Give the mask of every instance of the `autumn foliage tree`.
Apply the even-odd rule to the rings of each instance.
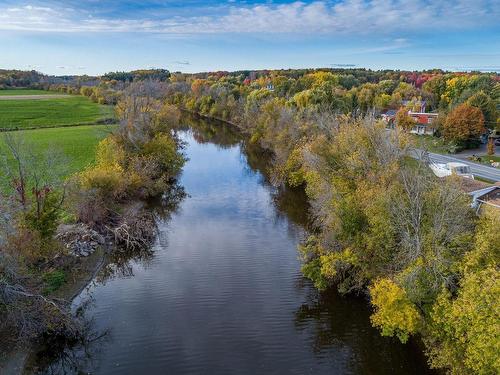
[[[401,129],[405,131],[410,131],[415,125],[415,121],[409,116],[407,111],[405,108],[401,108],[397,113],[395,119],[396,125]]]
[[[485,131],[484,122],[484,115],[480,109],[469,105],[465,103],[459,105],[449,113],[443,125],[443,135],[447,141],[464,142],[478,137]]]
[[[494,143],[493,138],[491,138],[488,140],[487,147],[487,154],[490,155],[494,155],[495,153],[495,147]]]

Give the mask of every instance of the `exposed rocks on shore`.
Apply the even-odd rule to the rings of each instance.
[[[78,223],[80,224],[60,225],[57,230],[56,238],[63,243],[71,255],[79,257],[86,257],[93,253],[99,246],[105,244],[105,238],[86,224]]]

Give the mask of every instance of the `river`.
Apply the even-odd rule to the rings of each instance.
[[[83,344],[51,346],[32,357],[30,373],[153,374],[424,374],[428,372],[424,357],[413,344],[402,345],[396,339],[384,338],[369,324],[370,309],[366,299],[339,296],[333,291],[319,294],[301,274],[296,244],[307,235],[307,205],[303,192],[277,189],[270,185],[266,176],[267,156],[258,148],[249,145],[236,133],[224,125],[198,120],[194,127],[180,133],[186,144],[186,153],[189,158],[179,182],[187,195],[176,204],[163,208],[160,203],[152,206],[158,216],[159,236],[152,249],[143,253],[118,255],[74,301],[73,306],[89,320],[89,339]]]

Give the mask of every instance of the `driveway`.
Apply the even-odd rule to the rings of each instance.
[[[454,155],[456,157],[460,159],[466,159],[472,156],[472,155],[483,156],[487,154],[487,146],[486,144],[482,144],[479,148],[474,149],[470,149],[464,150]],[[496,156],[500,156],[500,146],[495,146],[495,151],[494,155]]]

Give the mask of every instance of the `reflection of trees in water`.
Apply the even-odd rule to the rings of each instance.
[[[313,352],[318,356],[329,355],[340,356],[340,360],[352,372],[358,374],[384,374],[393,373],[416,374],[432,374],[425,365],[426,361],[414,342],[403,345],[397,339],[382,337],[378,331],[371,326],[369,317],[371,313],[369,305],[365,299],[353,296],[340,296],[334,289],[319,293],[308,280],[301,278],[297,282],[297,288],[306,291],[307,295],[304,303],[296,310],[294,321],[297,330],[309,333]]]
[[[274,204],[277,209],[276,213],[279,218],[290,220],[295,224],[310,231],[311,229],[310,220],[308,215],[309,209],[309,204],[304,189],[300,188],[291,189],[278,187],[272,195]]]
[[[202,144],[207,143],[212,143],[223,149],[234,147],[239,144],[242,139],[241,135],[233,126],[217,120],[210,120],[194,116],[184,116],[181,122],[183,124],[177,130],[191,131],[193,137],[197,142]]]
[[[133,276],[133,265],[139,263],[146,269],[155,256],[154,245],[151,246],[131,249],[123,248],[116,248],[109,256],[109,260],[100,273],[96,276],[96,281],[104,285],[107,280],[122,277],[129,277]],[[186,196],[184,188],[178,184],[174,184],[166,191],[161,196],[151,200],[145,208],[154,214],[156,224],[166,224],[171,220],[172,214],[176,212],[181,202]],[[160,238],[161,243],[166,244],[166,238]],[[157,237],[162,234],[157,232]]]
[[[91,297],[79,305],[75,313],[75,318],[81,322],[81,329],[78,335],[70,338],[59,336],[48,336],[41,339],[43,343],[29,359],[24,373],[39,374],[82,374],[81,368],[92,366],[93,358],[96,358],[104,344],[109,338],[109,331],[105,330],[97,330],[93,320],[89,319],[85,316],[85,311],[90,307],[93,302]]]
[[[278,220],[283,220],[290,221],[296,225],[306,229],[310,229],[310,222],[308,214],[309,210],[309,205],[305,191],[302,187],[292,188],[282,185],[275,186],[272,182],[273,180],[273,174],[272,153],[263,149],[257,145],[244,141],[241,145],[241,150],[242,154],[245,158],[246,164],[252,173],[259,173],[262,177],[261,182],[268,190],[272,197],[273,203],[276,209],[276,215]]]
[[[276,186],[272,183],[273,179],[272,172],[273,153],[264,149],[257,144],[251,143],[233,126],[220,121],[201,118],[190,116],[185,116],[182,121],[183,125],[179,130],[190,131],[196,141],[200,143],[211,143],[223,148],[227,148],[240,145],[241,154],[244,167],[249,174],[261,176],[260,181],[268,190],[272,196],[274,204],[276,208],[276,215],[278,220],[290,220],[295,224],[305,228],[309,227],[308,213],[309,207],[306,195],[302,188],[291,189],[283,186]]]

